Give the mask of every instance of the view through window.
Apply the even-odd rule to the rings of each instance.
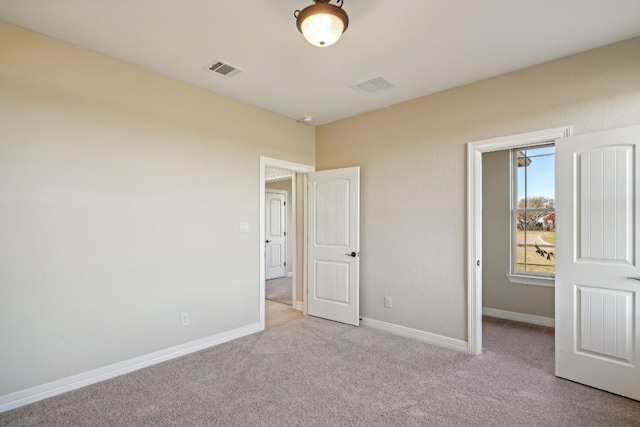
[[[551,276],[555,275],[555,248],[556,228],[555,205],[555,147],[551,145],[539,146],[512,150],[514,166],[514,193],[512,209],[512,229],[514,233],[514,239],[512,249],[512,274]]]

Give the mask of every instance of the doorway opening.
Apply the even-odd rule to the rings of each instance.
[[[298,198],[297,190],[295,173],[267,167],[265,173],[266,188],[265,199],[265,325],[268,328],[302,316],[301,311],[294,309],[294,302],[298,301],[297,284],[293,281],[294,253],[291,249],[293,241],[297,241],[297,217],[294,213],[294,198]]]
[[[306,174],[314,170],[314,166],[295,163],[273,158],[260,157],[260,216],[259,220],[260,234],[259,246],[260,266],[259,319],[261,330],[268,326],[273,326],[284,319],[306,313],[306,276],[305,272],[306,258],[306,186],[307,179]],[[291,305],[282,304],[283,301],[267,300],[267,278],[281,282],[279,288],[286,299],[290,297]],[[273,236],[281,235],[281,241],[274,242]],[[282,215],[271,218],[273,213]],[[268,230],[272,224],[276,230]],[[273,207],[271,212],[266,206]],[[267,323],[267,311],[270,315]],[[270,192],[274,196],[267,196]]]
[[[555,290],[553,286],[555,277],[555,145],[551,143],[489,152],[482,155],[483,178],[483,218],[482,235],[483,243],[482,276],[483,351],[492,353],[495,357],[515,359],[537,368],[550,375],[554,375],[554,344]]]
[[[468,235],[467,239],[468,249],[468,352],[472,354],[483,354],[482,337],[482,318],[483,312],[493,317],[509,318],[511,320],[533,323],[537,320],[554,320],[543,316],[522,315],[518,318],[513,318],[513,313],[505,310],[487,310],[483,305],[483,270],[486,266],[483,251],[485,226],[489,227],[492,219],[485,216],[484,202],[491,202],[485,193],[483,198],[484,182],[486,178],[483,168],[483,161],[489,158],[489,153],[506,152],[508,157],[516,150],[525,147],[548,146],[557,139],[570,136],[570,126],[542,131],[468,143]],[[512,273],[520,268],[517,259],[518,250],[527,251],[531,248],[525,243],[520,247],[518,241],[518,231],[510,230],[511,236],[507,242],[511,242],[507,255],[513,267],[506,272],[508,276],[525,276]],[[514,164],[510,164],[508,175],[510,190],[504,195],[510,199],[509,205],[513,204],[512,199],[518,196],[517,189],[513,185]],[[543,285],[553,286],[548,277],[542,278],[538,276],[526,278]],[[511,207],[506,213],[518,219],[519,210]],[[553,287],[546,293],[553,297]],[[511,256],[511,245],[515,253]],[[538,226],[537,222],[531,226]],[[509,224],[513,223],[511,218]]]

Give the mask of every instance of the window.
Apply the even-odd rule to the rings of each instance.
[[[513,190],[511,219],[512,239],[511,257],[512,261],[511,276],[523,276],[537,278],[549,281],[555,277],[555,238],[556,234],[555,201],[555,149],[554,144],[512,149]],[[527,281],[519,283],[538,284],[544,283]]]

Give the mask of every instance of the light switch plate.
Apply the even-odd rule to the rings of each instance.
[[[248,233],[249,231],[249,223],[247,222],[240,222],[240,224],[239,231],[242,233]]]

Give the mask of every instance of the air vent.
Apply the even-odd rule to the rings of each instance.
[[[236,67],[226,63],[219,60],[217,60],[207,69],[210,71],[223,77],[230,78],[238,74],[241,70]]]
[[[354,86],[354,87],[365,93],[370,95],[375,93],[395,87],[396,85],[391,82],[383,77],[379,76],[359,83]]]

